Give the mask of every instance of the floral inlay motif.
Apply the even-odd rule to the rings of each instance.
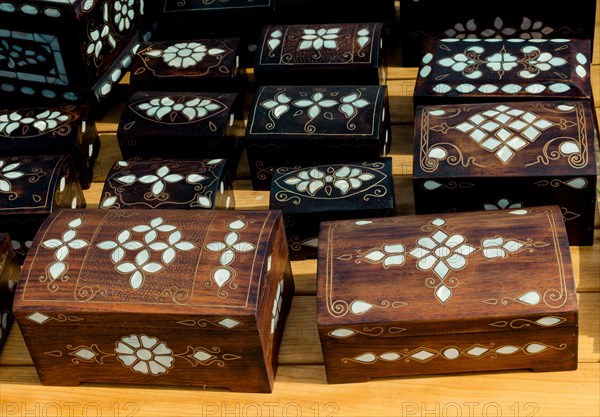
[[[218,295],[224,298],[228,296],[228,291],[221,291],[222,287],[228,284],[231,289],[237,288],[237,285],[232,283],[237,271],[231,267],[236,258],[236,254],[248,253],[255,251],[256,247],[254,244],[242,240],[239,232],[247,227],[247,223],[239,219],[228,224],[226,227],[228,231],[223,240],[219,241],[211,242],[205,245],[205,249],[211,252],[220,253],[219,262],[219,266],[214,268],[211,273],[212,282],[205,283],[205,287],[210,288],[214,282],[217,286],[219,290]]]
[[[272,99],[266,100],[260,103],[261,106],[269,110],[271,115],[272,114],[274,118],[278,119],[289,110],[289,103],[291,102],[291,98],[284,93],[279,93]]]
[[[167,186],[167,183],[176,183],[181,181],[185,178],[181,175],[171,173],[169,166],[162,166],[157,169],[155,174],[145,175],[139,178],[134,175],[128,175],[117,178],[115,180],[126,185],[130,185],[137,181],[144,184],[151,184],[151,193],[156,197],[160,196]],[[203,176],[200,181],[205,178]]]
[[[0,160],[0,193],[11,193],[12,191],[11,180],[17,179],[22,177],[26,174],[16,169],[21,166],[21,162],[16,162],[7,164],[6,160]]]
[[[503,198],[498,200],[495,204],[484,204],[484,209],[488,211],[507,209],[523,208],[523,203],[519,202],[517,203],[513,203],[509,200],[505,198]]]
[[[40,245],[44,248],[54,250],[54,259],[46,268],[46,275],[39,278],[41,282],[49,281],[48,288],[51,292],[58,290],[57,279],[66,282],[70,278],[66,275],[69,266],[67,260],[70,254],[71,250],[77,250],[82,249],[88,246],[89,242],[85,240],[77,238],[77,229],[83,225],[83,218],[80,217],[70,221],[66,224],[67,230],[63,232],[60,238],[54,238],[43,241]]]
[[[475,19],[470,19],[465,24],[458,23],[448,30],[444,31],[445,35],[452,38],[465,39],[488,38],[504,38],[539,39],[547,36],[554,32],[553,28],[544,24],[542,21],[533,21],[527,17],[523,17],[521,23],[518,27],[514,27],[506,26],[502,18],[496,17],[493,23],[493,28],[480,29],[477,25]]]
[[[107,46],[110,51],[116,49],[117,43],[110,18],[109,3],[107,2],[102,5],[102,22],[99,26],[89,25],[88,38],[89,42],[86,48],[86,53],[89,59],[93,61],[96,67],[99,67],[103,61],[103,52]],[[116,0],[116,3],[121,4],[121,0]]]
[[[321,113],[322,108],[329,108],[337,105],[338,103],[336,100],[326,99],[324,94],[320,92],[312,94],[311,99],[303,99],[295,101],[292,104],[297,107],[302,108],[308,108],[307,113],[311,120],[315,118]]]
[[[133,0],[115,0],[113,4],[114,12],[114,22],[120,32],[124,31],[129,30],[132,25],[133,20],[135,16],[135,9],[134,11],[135,1]]]
[[[154,274],[160,272],[175,260],[178,251],[188,251],[195,248],[194,244],[182,240],[182,233],[174,225],[164,224],[162,217],[157,217],[148,224],[138,225],[122,231],[117,235],[115,241],[103,241],[96,246],[101,250],[111,251],[110,258],[115,266],[115,270],[122,274],[129,274],[129,286],[135,290],[141,288],[147,274]],[[124,260],[128,252],[136,252],[133,261]],[[143,236],[141,240],[133,240],[135,234]],[[160,255],[160,259],[156,259],[156,255]],[[169,235],[164,239],[165,232]]]
[[[155,338],[144,335],[138,335],[132,334],[132,335],[124,337],[116,344],[115,353],[124,366],[128,367],[133,371],[144,374],[159,375],[165,373],[172,368],[174,359],[172,350],[164,343]]]
[[[187,99],[183,97],[173,97],[153,98],[135,105],[135,108],[142,111],[143,115],[150,119],[163,122],[180,123],[179,119],[183,117],[183,123],[202,119],[215,113],[216,111],[224,109],[224,105],[207,98],[199,98]]]
[[[27,135],[29,128],[34,127],[39,133],[43,133],[47,131],[52,130],[70,120],[69,116],[57,110],[44,110],[33,117],[33,114],[23,116],[20,112],[32,113],[32,111],[17,111],[10,113],[0,114],[0,134],[15,136],[16,135]]]
[[[337,41],[341,28],[335,28],[325,29],[326,28],[313,29],[307,28],[303,30],[304,33],[301,37],[302,41],[299,45],[298,49],[301,50],[311,49],[319,50],[323,48],[330,49],[337,49]]]
[[[295,176],[287,178],[283,181],[287,184],[294,186],[298,192],[303,193],[307,192],[309,195],[313,196],[320,190],[328,185],[335,187],[344,195],[350,190],[360,188],[364,181],[370,181],[376,176],[367,172],[363,172],[360,168],[343,166],[331,173],[324,172],[317,168],[299,171]],[[331,195],[331,190],[329,190],[327,195]]]
[[[199,42],[181,42],[168,46],[165,50],[155,49],[143,53],[144,55],[156,58],[161,57],[168,66],[175,68],[188,68],[201,63],[206,55],[213,56],[217,56],[225,53],[225,50],[218,48],[213,48],[209,49],[203,44]]]

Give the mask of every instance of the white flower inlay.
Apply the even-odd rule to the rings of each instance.
[[[115,13],[114,18],[114,22],[120,32],[130,29],[135,16],[135,9],[134,11],[135,1],[133,0],[114,0],[113,6]]]
[[[506,241],[501,237],[495,237],[497,238],[485,239],[482,242],[482,253],[484,257],[488,259],[501,258],[506,258],[509,253],[514,253],[518,252],[522,248],[526,246],[526,245],[520,242],[513,240]]]
[[[97,66],[101,65],[102,59],[102,51],[106,45],[109,45],[111,51],[117,47],[117,42],[112,32],[109,14],[108,1],[102,5],[102,10],[103,24],[96,27],[90,25],[88,36],[89,42],[86,48],[86,53],[89,57],[93,57],[95,65]],[[115,0],[119,2],[124,0]]]
[[[366,252],[362,257],[371,263],[382,263],[384,268],[387,268],[393,265],[403,265],[405,262],[405,246],[402,244],[386,244],[379,248],[375,248]]]
[[[470,19],[465,24],[458,23],[448,30],[444,31],[445,35],[452,38],[465,39],[488,38],[510,38],[533,39],[538,39],[546,37],[554,31],[554,29],[546,25],[541,21],[533,21],[527,17],[523,17],[522,21],[518,28],[505,26],[504,22],[501,17],[496,17],[493,24],[493,28],[488,28],[480,31],[474,19]]]
[[[154,57],[162,57],[163,61],[169,66],[175,68],[188,68],[197,65],[203,60],[206,55],[213,56],[223,54],[225,50],[218,48],[207,49],[205,45],[199,42],[181,42],[169,46],[164,50],[155,49],[144,53],[144,55]]]
[[[488,211],[490,211],[508,209],[522,208],[523,207],[523,203],[513,203],[509,200],[505,198],[503,198],[498,200],[495,204],[484,204],[484,209]]]
[[[182,102],[177,102],[173,99],[169,97],[154,98],[146,102],[139,103],[136,107],[144,112],[146,116],[161,121],[169,114],[172,122],[181,113],[188,121],[192,121],[196,119],[200,119],[206,116],[211,112],[221,109],[221,105],[216,103],[209,99],[203,98],[196,98]]]
[[[510,53],[506,52],[503,47],[503,50],[488,57],[486,64],[491,70],[500,73],[500,78],[505,71],[510,71],[518,65],[517,60],[518,58]]]
[[[166,183],[176,183],[183,180],[184,178],[182,175],[170,173],[170,170],[168,166],[162,166],[156,171],[156,175],[146,175],[139,178],[138,181],[145,184],[152,184],[151,189],[153,195],[158,196],[163,192],[166,187]]]
[[[328,184],[332,185],[339,190],[344,195],[350,190],[360,188],[364,181],[369,181],[375,177],[373,174],[365,172],[358,168],[352,168],[347,166],[343,166],[331,174],[325,173],[317,168],[313,168],[300,171],[294,177],[290,177],[284,180],[285,184],[295,186],[297,191],[302,193],[306,192],[313,197],[317,192]]]
[[[308,99],[303,99],[293,102],[293,105],[300,108],[308,108],[307,112],[310,118],[313,119],[317,117],[320,113],[322,108],[326,108],[333,107],[339,103],[335,100],[329,99],[325,99],[325,94],[318,92],[313,94],[310,100]]]
[[[358,93],[353,93],[340,99],[341,104],[339,110],[346,115],[347,119],[355,116],[359,109],[367,106],[371,103],[364,99],[362,99]]]
[[[122,338],[116,345],[115,353],[124,366],[129,368],[134,371],[144,374],[158,375],[166,373],[172,368],[174,359],[172,355],[173,351],[164,343],[155,338],[144,335],[133,334]]]
[[[304,33],[301,37],[302,41],[299,45],[298,50],[314,49],[319,50],[323,48],[330,49],[337,49],[337,41],[341,28],[331,28],[329,29],[321,28],[319,29],[304,29]]]
[[[117,236],[115,241],[103,241],[96,246],[101,250],[111,250],[110,258],[117,271],[122,274],[129,274],[129,284],[132,289],[137,290],[144,284],[145,274],[151,274],[158,273],[175,260],[177,251],[188,251],[196,247],[191,242],[181,241],[182,233],[174,225],[164,224],[163,218],[159,217],[152,220],[149,224],[138,225],[120,232]],[[132,261],[123,262],[128,251],[134,252],[138,251]],[[134,233],[143,234],[142,241],[131,240]],[[153,253],[160,253],[160,261],[152,261]],[[168,233],[166,241],[158,240],[162,233]]]
[[[277,119],[278,119],[289,110],[289,105],[291,98],[284,93],[279,93],[272,99],[267,100],[260,103],[261,106],[267,109],[269,109],[271,114]]]
[[[66,260],[70,253],[70,250],[77,250],[87,247],[89,243],[85,240],[81,239],[77,239],[77,229],[83,225],[83,218],[77,218],[67,223],[67,229],[62,235],[60,239],[50,239],[43,241],[41,245],[45,248],[54,250],[54,261],[49,264],[46,269],[47,273],[46,279],[50,280],[49,290],[54,291],[59,288],[52,284],[55,280],[63,278],[68,269],[68,265]]]
[[[13,112],[9,114],[0,114],[0,133],[6,133],[4,134],[9,135],[21,126],[31,124],[35,119],[28,117],[24,117],[17,112]]]
[[[0,193],[10,193],[12,190],[11,180],[17,179],[23,177],[25,173],[15,170],[21,166],[21,163],[17,162],[7,164],[6,160],[0,160]]]

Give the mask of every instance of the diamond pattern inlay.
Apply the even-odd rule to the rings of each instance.
[[[536,140],[540,136],[542,131],[547,129],[554,124],[530,112],[517,109],[512,109],[504,105],[499,105],[493,109],[482,112],[472,116],[465,122],[461,123],[454,128],[467,134],[482,147],[490,152],[494,152],[500,161],[505,164],[513,158],[517,152]]]

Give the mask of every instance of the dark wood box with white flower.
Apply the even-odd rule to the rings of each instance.
[[[64,210],[51,216],[38,233],[23,268],[15,298],[14,313],[42,383],[48,385],[74,385],[85,382],[216,387],[249,392],[270,392],[274,383],[280,342],[294,289],[281,213],[268,211],[168,210],[89,210]]]
[[[12,309],[14,294],[20,271],[20,267],[15,258],[13,251],[10,236],[6,233],[0,233],[0,353],[8,335],[12,324],[14,320]]]
[[[226,162],[223,158],[212,160],[156,160],[134,161],[117,161],[107,176],[103,189],[99,207],[104,209],[233,209],[235,205],[232,183],[229,173],[225,168]]]
[[[7,232],[11,237],[13,247],[21,263],[38,229],[45,219],[54,211],[60,208],[76,208],[85,207],[85,199],[73,167],[71,155],[58,155],[56,156],[28,156],[0,158],[0,230]]]
[[[591,99],[590,71],[591,63],[591,40],[563,39],[535,40],[513,39],[502,40],[494,39],[475,40],[471,39],[445,39],[427,41],[423,48],[422,57],[414,91],[414,105],[458,104],[462,103],[525,100]]]
[[[76,174],[83,189],[88,189],[92,183],[94,172],[94,165],[100,149],[100,141],[94,119],[88,115],[87,106],[64,105],[55,107],[27,108],[0,108],[0,157],[28,155],[49,155],[68,154],[72,156]]]
[[[395,214],[394,186],[392,174],[392,158],[382,158],[376,161],[368,161],[340,164],[297,167],[279,167],[274,169],[270,197],[270,210],[282,210],[291,260],[298,260],[317,257],[317,248],[320,223],[326,221],[389,216]]]
[[[386,86],[266,86],[258,88],[249,114],[246,132],[246,148],[254,190],[269,190],[271,185],[271,177],[273,166],[290,167],[298,165],[315,165],[365,160],[373,160],[386,155],[391,145],[391,138],[387,90]]]
[[[473,0],[461,1],[459,7],[456,3],[443,0],[401,0],[400,26],[403,58],[403,66],[418,66],[424,41],[428,39],[459,38],[518,38],[522,39],[565,38],[594,39],[596,0],[579,0],[575,7],[564,7],[549,11],[545,0],[531,0],[524,2],[517,0],[504,0],[500,7],[489,8],[483,3]]]
[[[385,56],[383,52],[382,23],[349,23],[345,24],[292,25],[266,26],[262,32],[254,68],[255,80],[261,85],[300,85],[311,84],[315,85],[366,84],[376,85],[385,83]]]
[[[242,86],[239,74],[238,39],[199,39],[180,41],[155,41],[142,44],[134,57],[131,71],[130,84],[135,91],[153,90],[160,91],[198,91],[237,92],[241,90]]]
[[[527,101],[487,104],[424,106],[417,109],[416,120],[413,174],[416,213],[421,214],[460,211],[510,209],[551,204],[559,205],[562,211],[571,245],[592,245],[596,198],[597,167],[596,163],[597,131],[594,121],[594,112],[588,101],[561,101],[531,102]]]
[[[227,160],[234,172],[241,153],[241,138],[244,134],[243,119],[239,95],[235,93],[189,92],[182,93],[168,92],[136,92],[130,98],[122,114],[117,133],[121,154],[124,159],[147,159],[156,158],[179,159],[201,159],[222,158]]]
[[[39,101],[47,99],[59,102],[72,101],[103,100],[119,82],[131,63],[131,55],[137,44],[138,26],[144,11],[144,0],[76,0],[62,1],[26,0],[17,2],[5,2],[0,9],[0,95],[10,95],[28,100],[34,98]]]
[[[465,372],[509,370],[558,371],[576,369],[578,346],[578,307],[569,248],[560,211],[556,205],[527,209],[411,216],[355,221],[328,222],[321,225],[317,279],[318,326],[328,383],[367,382],[370,378]]]

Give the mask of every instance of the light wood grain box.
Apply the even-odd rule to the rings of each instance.
[[[590,39],[443,39],[426,41],[423,47],[421,60],[415,86],[413,99],[415,106],[422,105],[451,104],[524,100],[547,100],[574,99],[591,100],[590,72],[592,55]]]
[[[529,209],[413,216],[323,223],[321,227],[317,281],[318,325],[328,383],[367,381],[371,378],[431,374],[518,369],[541,371],[574,370],[577,366],[578,326],[578,308],[568,243],[560,210],[555,205]]]
[[[285,320],[290,307],[293,285],[282,218],[279,212],[160,210],[75,210],[56,213],[43,225],[34,242],[21,274],[14,307],[16,318],[42,383],[48,385],[76,385],[82,382],[170,385],[228,388],[235,391],[270,392],[274,383],[279,348]]]
[[[594,112],[588,101],[542,101],[430,106],[419,107],[416,113],[413,170],[413,178],[416,214],[462,211],[492,210],[557,204],[562,210],[570,245],[592,245],[594,240],[594,222],[597,198],[596,187],[598,173],[596,160],[597,144],[597,130],[594,120]]]

